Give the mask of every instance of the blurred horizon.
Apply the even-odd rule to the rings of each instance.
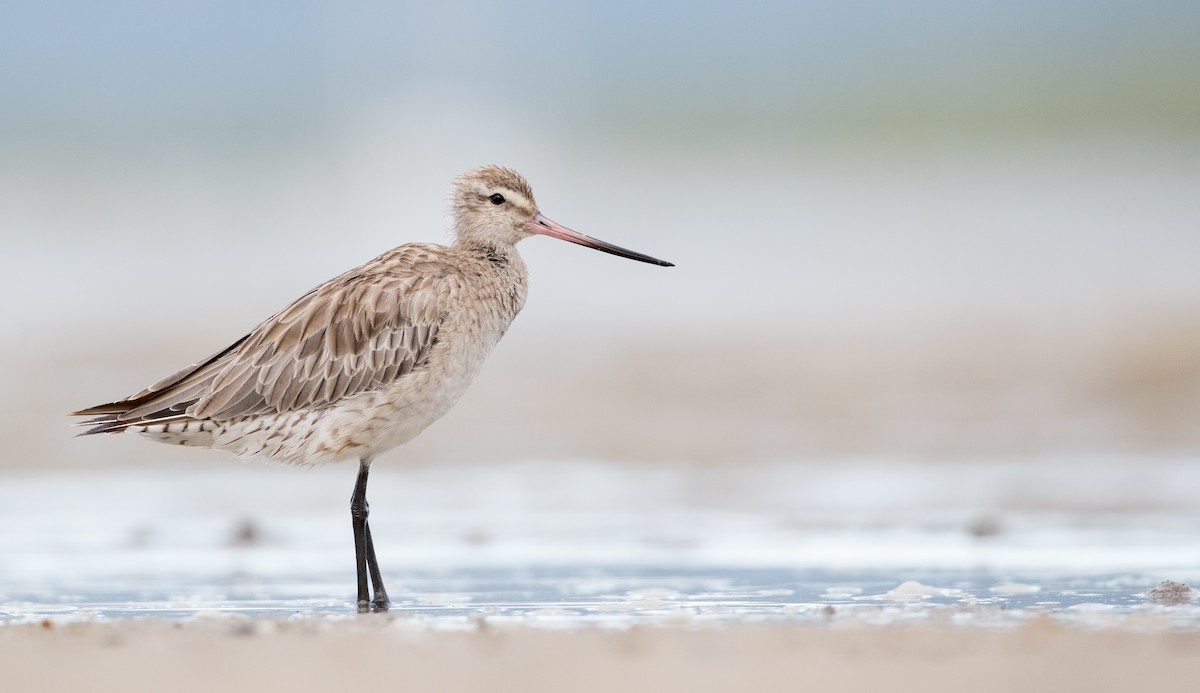
[[[327,129],[361,109],[406,99],[410,108],[436,111],[476,103],[545,125],[577,122],[623,140],[640,133],[684,137],[697,133],[736,135],[747,125],[803,137],[829,130],[945,138],[943,127],[968,135],[1044,133],[1078,136],[1092,128],[1195,135],[1200,125],[1200,89],[1194,83],[1200,10],[1194,3],[1066,0],[974,3],[967,6],[947,0],[895,3],[867,0],[829,5],[809,3],[706,3],[688,11],[621,0],[607,3],[537,4],[522,9],[479,3],[444,5],[372,2],[145,3],[136,0],[110,3],[16,3],[0,32],[3,87],[13,97],[0,104],[0,122],[23,134],[67,132],[82,137],[124,132],[136,140],[204,137],[240,146],[231,133],[291,134],[297,129]]]
[[[74,441],[61,412],[122,396],[222,347],[312,286],[401,242],[446,240],[445,195],[453,176],[485,162],[511,165],[529,177],[544,213],[573,229],[676,262],[666,271],[539,238],[521,244],[533,276],[529,304],[462,405],[399,456],[410,458],[592,456],[604,459],[757,460],[849,455],[947,455],[1095,451],[1200,451],[1200,131],[1200,4],[1184,2],[993,2],[711,3],[684,9],[621,1],[515,8],[483,3],[15,3],[0,26],[0,222],[10,249],[0,260],[9,318],[0,330],[0,354],[19,367],[0,405],[9,466],[78,464],[93,454],[143,463],[182,453],[136,441]]]

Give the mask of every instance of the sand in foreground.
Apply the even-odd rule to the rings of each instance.
[[[1078,629],[1043,619],[1014,630],[974,630],[925,626],[895,627],[740,626],[729,628],[639,628],[618,632],[589,629],[566,631],[496,628],[457,633],[420,631],[404,621],[373,618],[295,622],[220,618],[183,623],[153,620],[131,620],[100,624],[19,625],[0,628],[0,665],[6,690],[175,691],[287,690],[291,692],[347,689],[437,691],[793,691],[859,690],[933,693],[956,691],[1195,691],[1200,677],[1200,633]]]

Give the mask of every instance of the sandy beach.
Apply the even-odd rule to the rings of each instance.
[[[1011,631],[920,627],[876,628],[863,627],[745,626],[700,629],[642,628],[619,632],[481,628],[465,633],[418,633],[407,629],[403,620],[366,617],[314,621],[211,619],[185,623],[145,620],[101,624],[31,625],[0,629],[0,664],[7,691],[175,691],[179,692],[281,690],[300,692],[344,689],[434,691],[576,691],[583,693],[621,691],[893,691],[897,693],[1052,691],[1060,693],[1118,691],[1191,692],[1200,678],[1200,633],[1080,629],[1042,620]]]

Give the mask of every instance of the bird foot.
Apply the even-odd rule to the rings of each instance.
[[[390,601],[385,597],[381,598],[377,597],[370,601],[364,600],[357,601],[357,612],[361,614],[364,613],[385,613],[389,611],[390,607]]]

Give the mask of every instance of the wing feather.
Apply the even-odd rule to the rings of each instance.
[[[76,412],[81,415],[105,415],[101,433],[150,419],[186,414],[189,418],[218,420],[328,406],[345,397],[385,387],[424,364],[437,340],[439,326],[452,308],[461,287],[455,267],[441,246],[414,244],[394,249],[363,266],[323,283],[256,327],[250,334],[206,360],[182,370],[125,399]]]
[[[387,386],[424,362],[437,337],[438,327],[452,306],[458,285],[451,266],[443,261],[440,272],[391,271],[376,277],[364,272],[349,273],[320,287],[252,332],[230,364],[213,379],[210,391],[187,410],[196,418],[224,418],[234,411],[241,416],[327,406],[346,397]],[[255,387],[248,391],[240,385],[241,370],[253,371]]]

